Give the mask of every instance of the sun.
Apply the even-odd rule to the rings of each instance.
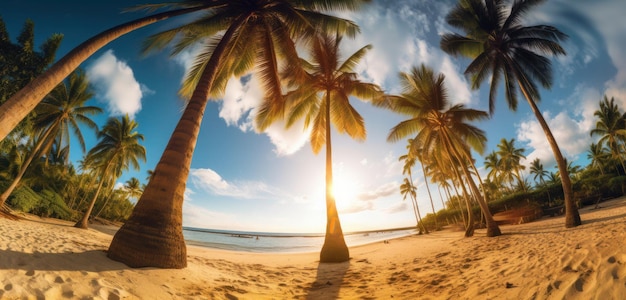
[[[358,187],[354,179],[344,172],[337,172],[333,177],[333,181],[332,192],[336,202],[340,203],[347,204],[356,200],[358,193]]]

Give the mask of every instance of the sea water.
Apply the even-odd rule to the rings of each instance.
[[[281,253],[298,252],[315,252],[320,250],[324,241],[324,234],[306,233],[282,233],[260,232],[231,231],[184,227],[183,232],[186,242],[191,245],[228,250],[255,252],[277,252]],[[377,242],[410,235],[418,233],[415,229],[397,229],[395,230],[354,232],[344,234],[345,241],[349,247]]]

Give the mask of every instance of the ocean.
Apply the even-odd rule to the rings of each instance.
[[[186,242],[191,245],[228,250],[249,252],[274,253],[282,253],[315,252],[320,251],[324,240],[324,234],[308,233],[282,233],[260,232],[250,232],[206,229],[200,228],[184,227],[183,232]],[[398,229],[344,233],[344,237],[348,247],[367,244],[400,237],[412,235],[417,233],[416,229],[406,228]]]

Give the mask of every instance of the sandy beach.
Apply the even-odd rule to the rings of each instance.
[[[318,253],[280,254],[264,254],[224,251],[188,246],[188,268],[180,270],[167,270],[150,268],[134,269],[108,259],[105,252],[116,228],[100,225],[88,230],[73,228],[71,223],[34,217],[19,222],[0,219],[0,299],[392,299],[626,299],[626,197],[600,203],[598,210],[588,206],[580,210],[584,225],[565,230],[563,217],[546,218],[527,224],[502,226],[503,236],[488,239],[482,229],[472,238],[463,238],[461,231],[445,230],[428,235],[413,236],[351,248],[351,261],[337,264],[318,264]]]

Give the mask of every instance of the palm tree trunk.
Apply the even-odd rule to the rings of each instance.
[[[132,267],[184,268],[187,264],[186,255],[186,247],[182,230],[182,208],[186,183],[194,150],[211,88],[228,45],[236,30],[243,22],[246,16],[235,20],[224,34],[210,58],[188,103],[144,192],[137,203],[130,217],[115,235],[109,247],[107,257],[122,262]]]
[[[416,215],[417,222],[418,227],[419,227],[421,223],[422,230],[423,228],[425,234],[429,234],[429,232],[422,219],[418,203],[416,197],[413,192],[413,190],[411,190],[411,198],[414,210],[414,212]],[[411,186],[412,188],[413,186],[413,181],[411,172],[409,170],[408,174]]]
[[[456,167],[453,167],[455,175],[456,175],[457,179],[459,182],[462,189],[466,204],[466,208],[468,212],[468,216],[465,234],[464,235],[465,237],[469,237],[473,236],[474,232],[474,216],[472,208],[471,201],[469,198],[469,194],[466,188],[461,175]]]
[[[89,39],[73,49],[50,68],[40,75],[6,101],[0,108],[0,141],[4,139],[14,128],[20,121],[26,117],[45,96],[84,61],[97,51],[110,42],[127,33],[150,24],[176,16],[189,13],[207,8],[209,5],[183,9],[160,13],[142,18],[119,25],[102,32]]]
[[[445,133],[445,144],[448,149],[449,153],[451,153],[456,157],[466,178],[472,192],[476,195],[476,199],[485,218],[487,229],[487,236],[492,237],[501,235],[501,232],[498,226],[490,212],[488,206],[483,197],[472,178],[471,175],[465,166],[464,160],[455,147],[453,146],[449,136]]]
[[[325,114],[326,132],[326,195],[327,220],[325,238],[320,254],[320,262],[343,262],[349,260],[349,251],[345,242],[337,210],[334,196],[332,190],[333,183],[332,160],[331,130],[330,115],[330,93],[327,91],[326,96]]]
[[[566,216],[565,225],[566,228],[574,227],[582,224],[578,210],[573,198],[573,192],[571,180],[568,173],[567,166],[557,143],[547,123],[533,100],[529,96],[526,90],[518,79],[518,84],[536,118],[541,126],[553,152],[561,177],[561,181],[564,194],[565,212]]]
[[[437,215],[435,210],[433,201],[430,189],[428,184],[428,180],[427,180],[425,168],[423,162],[420,162],[421,167],[423,172],[425,184],[429,197],[435,221],[435,230],[440,230],[439,223],[438,225]]]
[[[102,187],[105,180],[104,177],[106,175],[106,171],[108,168],[109,164],[103,173],[95,194],[91,201],[89,206],[83,216],[83,217],[73,226],[78,228],[87,229],[88,227],[88,221],[94,206],[97,200]]]

